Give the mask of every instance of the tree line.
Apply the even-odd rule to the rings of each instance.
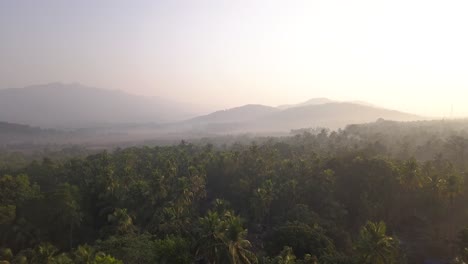
[[[89,155],[58,159],[45,158],[18,166],[0,166],[0,263],[263,263],[267,264],[294,263],[367,263],[371,264],[418,263],[431,259],[461,263],[468,261],[468,202],[464,147],[467,138],[461,131],[454,134],[425,134],[418,128],[408,129],[409,133],[382,131],[381,126],[395,125],[383,121],[370,125],[348,128],[342,131],[313,130],[301,131],[290,137],[260,140],[256,143],[223,145],[181,143],[173,146],[133,147]],[[440,143],[430,145],[431,157],[422,151],[428,141]],[[390,137],[408,145],[391,143]]]

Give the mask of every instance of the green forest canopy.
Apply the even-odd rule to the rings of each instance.
[[[69,155],[63,159],[46,157],[39,161],[29,161],[20,155],[15,156],[4,154],[0,165],[0,263],[287,263],[421,263],[427,259],[459,262],[468,261],[468,198],[466,174],[468,139],[463,123],[448,126],[438,123],[399,123],[381,120],[373,124],[351,126],[341,131],[313,130],[295,131],[292,137],[259,139],[254,143],[223,144],[181,143],[173,146],[133,147],[87,155],[80,149],[77,156]]]

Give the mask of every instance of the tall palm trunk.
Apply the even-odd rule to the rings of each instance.
[[[73,247],[73,220],[70,220],[70,224],[69,239],[69,245],[71,251]]]

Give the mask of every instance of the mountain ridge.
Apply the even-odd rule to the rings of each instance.
[[[159,97],[148,97],[130,94],[120,90],[109,90],[86,86],[76,83],[67,84],[55,82],[41,85],[34,85],[21,88],[0,89],[0,121],[16,123],[22,123],[35,126],[46,127],[83,127],[106,123],[113,124],[135,122],[167,122],[187,119],[198,115],[202,112],[187,106],[185,104],[173,102]]]
[[[269,132],[285,131],[314,126],[327,126],[331,128],[341,128],[349,124],[371,122],[381,118],[389,120],[402,121],[424,119],[419,116],[394,110],[390,110],[358,101],[354,102],[340,102],[325,98],[313,98],[297,104],[283,105],[277,107],[258,104],[250,104],[212,112],[204,115],[190,111],[186,105],[165,100],[159,97],[148,97],[130,94],[120,90],[109,90],[86,86],[78,83],[65,84],[56,82],[47,84],[0,90],[0,121],[49,128],[90,128],[95,127],[120,129],[127,124],[134,124],[138,127],[144,127],[169,133],[188,132],[206,133]]]
[[[223,133],[262,132],[287,132],[293,129],[322,126],[334,129],[343,128],[347,125],[351,124],[372,122],[381,119],[400,121],[411,121],[424,119],[424,117],[399,111],[349,102],[333,102],[329,103],[306,105],[282,109],[261,105],[248,105],[215,112],[204,116],[181,122],[180,130],[189,129],[199,132],[201,131]],[[241,114],[241,116],[232,116],[236,114]]]
[[[257,104],[249,104],[222,110],[220,110],[211,113],[193,118],[186,121],[191,122],[211,122],[215,121],[222,122],[240,122],[249,120],[254,119],[267,114],[280,110],[274,107],[265,105]]]
[[[277,106],[277,108],[284,110],[290,108],[298,107],[302,106],[311,105],[317,105],[335,102],[337,102],[337,101],[329,99],[329,98],[322,97],[318,97],[316,98],[311,98],[306,101],[294,104],[286,104]]]
[[[268,116],[256,123],[267,123],[269,126],[278,127],[286,126],[290,129],[297,129],[307,127],[313,127],[322,126],[335,129],[342,128],[348,124],[359,123],[364,123],[374,121],[381,118],[398,121],[409,121],[423,119],[423,117],[395,110],[347,102],[334,102],[316,105],[308,105],[285,109],[276,115]]]

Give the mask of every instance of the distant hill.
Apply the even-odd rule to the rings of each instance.
[[[274,107],[262,105],[249,104],[239,107],[229,109],[225,110],[217,111],[207,115],[200,116],[187,121],[190,123],[221,123],[240,122],[244,122],[258,119],[272,113],[279,112],[280,110]]]
[[[176,103],[159,98],[131,95],[120,91],[99,89],[76,84],[51,83],[51,84],[4,90],[0,90],[0,133],[7,131],[9,140],[23,134],[20,139],[29,139],[27,135],[34,135],[33,139],[37,140],[57,142],[59,138],[64,142],[105,141],[144,140],[150,138],[186,138],[225,134],[252,133],[275,135],[303,128],[326,127],[333,129],[343,128],[347,125],[373,122],[379,119],[402,121],[411,121],[425,119],[419,116],[392,110],[371,106],[361,102],[336,102],[326,98],[316,98],[298,104],[279,107],[252,104],[214,112],[210,114],[196,116],[197,109],[186,104]],[[59,130],[44,130],[35,127],[54,128]]]
[[[353,100],[355,101],[349,101],[348,103],[358,104],[366,106],[374,107],[378,107],[376,105],[363,101],[357,100]]]
[[[285,109],[303,106],[314,105],[318,105],[323,104],[336,102],[332,100],[327,98],[313,98],[308,100],[307,101],[296,104],[292,104],[282,105],[278,106],[277,108],[284,110]]]
[[[371,138],[376,135],[391,137],[399,137],[404,138],[413,134],[420,134],[422,138],[429,136],[427,135],[436,136],[443,139],[458,133],[468,133],[468,119],[463,119],[422,120],[409,122],[402,122],[380,119],[376,122],[357,124],[353,124],[346,127],[346,131],[355,135],[358,135],[364,138]]]
[[[329,103],[318,105],[312,105],[290,108],[274,114],[261,118],[251,125],[260,130],[270,130],[277,131],[287,129],[295,129],[307,127],[326,127],[334,129],[338,128],[342,128],[349,124],[362,123],[371,122],[381,118],[388,120],[403,121],[410,121],[423,119],[422,117],[415,115],[392,110],[352,103]]]
[[[0,135],[13,134],[19,135],[30,134],[36,134],[41,133],[44,131],[43,130],[37,127],[32,127],[28,125],[19,124],[3,122],[0,122]]]
[[[51,84],[31,86],[23,88],[5,89],[0,91],[0,121],[26,124],[44,127],[69,127],[73,128],[107,124],[151,122],[166,122],[186,119],[202,113],[194,107],[185,104],[177,103],[155,97],[148,97],[132,95],[118,90],[108,90],[89,87],[78,84],[51,83]]]
[[[363,101],[358,100],[350,101],[341,101],[333,100],[326,98],[313,98],[306,101],[296,104],[291,104],[281,105],[276,108],[283,110],[290,108],[303,107],[301,106],[319,105],[333,103],[349,103],[367,106],[373,107],[377,107],[376,106],[370,103]]]
[[[10,144],[21,142],[36,142],[42,139],[57,139],[57,136],[62,136],[63,132],[47,129],[49,130],[42,129],[38,127],[33,127],[28,125],[4,122],[0,122],[0,146]]]
[[[179,122],[161,123],[136,123],[104,125],[83,129],[61,130],[46,130],[30,126],[0,122],[0,145],[25,143],[44,144],[50,143],[59,144],[71,143],[76,144],[86,144],[90,146],[96,146],[118,144],[127,144],[131,142],[141,142],[149,140],[163,140],[176,141],[181,139],[200,138],[222,135],[248,134],[265,135],[287,135],[294,129],[325,127],[333,129],[344,128],[350,124],[360,124],[374,122],[379,119],[403,121],[421,120],[425,118],[414,115],[397,111],[349,103],[328,103],[326,104],[294,107],[283,110],[272,107],[260,105],[248,105],[220,111]]]
[[[405,121],[422,120],[422,117],[402,112],[353,103],[327,103],[323,104],[314,104],[287,108],[283,110],[261,106],[247,106],[214,113],[206,116],[195,118],[184,124],[190,124],[192,129],[199,131],[203,128],[206,132],[225,133],[260,132],[264,133],[273,132],[288,132],[293,129],[307,128],[312,127],[326,127],[334,129],[343,128],[347,125],[351,124],[372,122],[381,118],[386,120]]]

